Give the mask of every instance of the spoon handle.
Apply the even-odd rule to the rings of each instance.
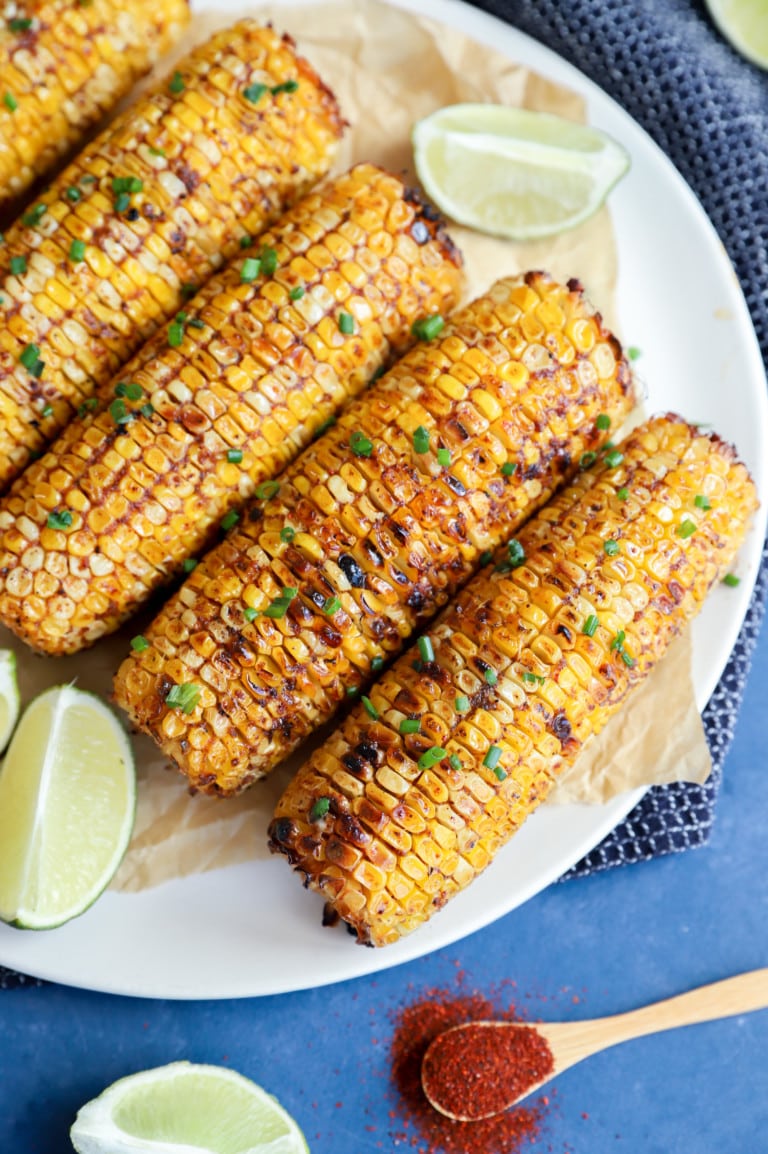
[[[613,1045],[622,1041],[683,1026],[724,1018],[761,1009],[768,1008],[768,968],[762,968],[707,985],[636,1010],[613,1016],[602,1020],[605,1029],[604,1044]]]

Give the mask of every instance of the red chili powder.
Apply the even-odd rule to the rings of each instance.
[[[430,1099],[452,1114],[472,1121],[503,1111],[513,1101],[524,1094],[554,1071],[553,1058],[548,1042],[534,1027],[497,1028],[487,1025],[478,1024],[445,1033],[429,1051],[422,1065],[422,1082],[428,1087]]]
[[[421,1086],[421,1065],[426,1050],[436,1036],[453,1026],[476,1020],[520,1020],[514,1007],[501,1008],[480,994],[456,995],[445,989],[426,991],[418,1000],[400,1010],[395,1019],[391,1050],[392,1077],[399,1097],[398,1112],[403,1130],[391,1136],[397,1141],[406,1142],[420,1154],[516,1154],[524,1145],[534,1142],[539,1136],[547,1100],[543,1099],[482,1121],[470,1122],[454,1122],[434,1110],[426,1099]]]

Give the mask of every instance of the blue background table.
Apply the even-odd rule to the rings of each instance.
[[[275,1093],[305,1129],[313,1154],[358,1154],[394,1148],[387,1087],[390,1015],[430,986],[456,987],[458,970],[466,971],[465,989],[486,993],[506,977],[516,981],[515,999],[524,1000],[532,1016],[551,1019],[597,1016],[621,1011],[768,962],[768,878],[763,815],[768,813],[766,758],[768,633],[762,632],[734,743],[727,760],[714,835],[704,848],[557,884],[492,926],[432,956],[367,978],[309,992],[241,1001],[185,1003],[124,999],[47,985],[0,994],[0,1130],[3,1154],[60,1154],[67,1149],[67,1130],[79,1106],[120,1075],[181,1058],[230,1065]],[[625,1149],[633,1154],[755,1154],[768,1148],[768,1011],[637,1041],[596,1057],[562,1076],[537,1150],[599,1153]]]
[[[768,965],[768,886],[763,815],[768,813],[766,758],[768,633],[762,632],[734,741],[727,758],[712,841],[702,849],[574,879],[555,886],[483,931],[427,958],[363,979],[313,991],[246,1001],[181,1003],[124,999],[47,985],[0,994],[0,1132],[3,1154],[60,1154],[68,1149],[67,1131],[79,1106],[120,1075],[181,1058],[229,1065],[274,1092],[305,1129],[313,1154],[357,1154],[396,1147],[397,1122],[390,1115],[388,1048],[392,1015],[432,986],[460,989],[487,994],[505,978],[515,981],[514,997],[535,1017],[552,1020],[613,1014],[740,971]],[[604,85],[651,130],[699,192],[734,259],[765,350],[768,272],[768,200],[765,187],[766,151],[754,146],[755,135],[765,135],[766,76],[730,57],[703,20],[699,0],[640,0],[631,8],[616,1],[483,1],[482,5],[541,37]],[[640,1040],[594,1058],[559,1078],[537,1150],[599,1153],[624,1149],[635,1154],[757,1154],[768,1149],[768,1012]],[[712,87],[691,89],[691,35],[703,41]],[[664,93],[646,87],[639,54],[653,50],[663,56]],[[719,133],[717,148],[706,140],[716,118],[730,117],[729,131]],[[685,133],[675,99],[683,109],[700,109],[701,132],[690,118]]]

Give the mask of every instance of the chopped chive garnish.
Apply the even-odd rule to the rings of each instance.
[[[487,768],[494,770],[500,761],[503,752],[500,746],[495,745],[491,745],[486,754],[483,761],[483,765]]]
[[[686,519],[677,526],[676,533],[681,538],[686,539],[692,536],[695,532],[697,527],[694,521]]]
[[[28,227],[33,227],[37,225],[47,210],[46,204],[38,204],[23,214],[22,219],[23,223]]]
[[[46,404],[41,413],[42,418],[48,418],[53,415],[54,410],[52,404]]]
[[[470,708],[470,699],[465,695],[458,695],[455,700],[455,706],[456,712],[462,714],[468,712]]]
[[[506,461],[501,467],[502,475],[506,476],[510,476],[515,473],[518,465],[514,462]]]
[[[582,627],[582,633],[593,638],[599,626],[599,618],[594,614],[590,614],[586,619]]]
[[[443,317],[439,314],[434,314],[428,317],[423,318],[414,322],[411,330],[413,335],[418,339],[424,341],[429,341],[437,337],[442,330],[445,323]]]
[[[147,402],[140,407],[139,411],[144,417],[148,419],[152,417],[155,411],[154,407],[151,403]]]
[[[60,511],[56,510],[50,513],[47,519],[47,527],[56,530],[64,530],[70,528],[73,520],[72,514],[69,510],[65,509]]]
[[[264,611],[264,615],[274,619],[278,619],[285,616],[291,603],[298,595],[298,589],[293,587],[285,587],[280,597],[274,599],[267,607]]]
[[[449,449],[445,448],[439,448],[437,451],[437,460],[439,465],[443,467],[448,467],[451,463],[451,454]]]
[[[354,319],[352,315],[345,312],[341,312],[338,317],[338,327],[340,332],[345,335],[349,335],[353,334],[355,330]]]
[[[627,356],[630,361],[634,361],[638,359],[642,354],[641,349],[635,346],[631,346],[627,348]]]
[[[240,518],[239,513],[233,509],[226,513],[220,523],[220,528],[224,531],[228,531],[236,525]]]
[[[148,149],[151,155],[158,157],[166,158],[166,153],[164,149],[149,144]]]
[[[143,635],[138,635],[131,639],[130,645],[133,650],[138,653],[142,652],[149,648],[150,644]]]
[[[480,555],[479,559],[479,563],[481,566],[485,566],[491,562],[493,554],[491,550],[484,550]]]
[[[358,686],[350,686],[345,689],[346,695],[350,697],[354,697],[358,695],[360,691]]]
[[[31,343],[25,347],[19,357],[20,363],[31,372],[39,358],[40,350],[36,344]]]
[[[437,746],[433,746],[424,752],[420,757],[417,764],[420,769],[429,769],[448,756],[447,751],[441,747]]]
[[[261,266],[261,272],[267,277],[272,277],[278,266],[278,255],[275,249],[265,246],[261,250],[260,256]]]
[[[33,22],[31,18],[15,18],[8,20],[8,26],[11,32],[23,32],[29,30],[31,27]]]
[[[70,246],[69,257],[74,263],[84,262],[86,250],[86,245],[85,241],[77,239],[73,239]]]
[[[249,257],[244,260],[241,269],[241,283],[251,283],[256,280],[260,273],[261,267],[261,261],[257,258]]]
[[[302,299],[305,294],[305,288],[300,285],[292,287],[289,293],[289,297],[291,301],[296,301]]]
[[[399,731],[402,735],[418,733],[420,730],[420,723],[419,719],[405,719],[400,722]]]
[[[111,403],[108,410],[113,420],[118,424],[127,424],[134,418],[134,414],[128,411],[125,402],[122,398],[118,398]]]
[[[418,454],[424,454],[428,452],[430,447],[430,434],[426,427],[419,425],[413,434],[413,443],[414,451]]]
[[[181,72],[177,70],[173,74],[169,84],[169,89],[172,94],[177,95],[185,90],[185,83]]]
[[[411,667],[418,673],[422,672],[423,666],[423,662],[419,659],[417,659],[411,663]]]
[[[615,468],[623,461],[624,457],[622,453],[616,449],[607,453],[604,458],[606,465],[610,468]]]
[[[240,249],[243,250],[249,248],[253,243],[253,238],[250,234],[246,234],[240,238],[239,245]]]
[[[627,487],[623,487],[617,491],[617,498],[622,501],[626,501],[629,496],[629,490]]]
[[[89,397],[77,407],[77,415],[81,418],[85,416],[88,411],[95,410],[98,404],[98,399],[95,397]]]
[[[11,274],[18,276],[26,273],[27,269],[27,258],[23,256],[17,256],[10,259],[10,270]]]
[[[112,180],[112,189],[116,194],[125,193],[136,193],[143,190],[143,181],[139,178],[135,176],[124,176],[122,177],[114,177]]]
[[[184,322],[177,319],[170,324],[168,330],[168,344],[174,348],[182,347],[184,336]]]
[[[247,605],[243,612],[243,615],[246,621],[251,622],[255,620],[258,615],[258,610],[255,608]]]
[[[495,686],[498,681],[498,676],[496,672],[492,669],[487,669],[484,674],[484,679],[486,683],[490,686]]]
[[[619,553],[620,549],[618,542],[611,539],[606,541],[605,541],[603,546],[605,554],[610,557],[616,556]]]
[[[310,822],[314,823],[319,821],[327,815],[330,809],[330,798],[324,796],[318,798],[311,807],[309,817]]]
[[[323,612],[327,615],[331,616],[341,609],[341,602],[337,595],[326,599],[323,606]]]
[[[740,578],[734,574],[728,572],[723,579],[723,584],[729,587],[733,588],[737,587],[740,583]]]
[[[291,526],[285,526],[280,532],[280,538],[284,543],[288,543],[292,542],[295,536],[296,532]]]
[[[516,539],[512,539],[507,546],[507,555],[505,560],[496,565],[497,572],[508,572],[521,566],[526,560],[524,548],[520,542]]]
[[[635,663],[635,659],[631,657],[628,653],[622,649],[620,652],[620,656],[625,665],[630,668],[634,667]]]
[[[240,449],[229,449],[226,454],[228,463],[237,464],[242,463],[243,457],[243,451]]]
[[[255,490],[255,494],[258,499],[267,500],[277,495],[280,489],[280,482],[273,480],[260,483]]]
[[[537,675],[529,671],[525,670],[521,675],[524,683],[534,685],[543,684],[545,680],[545,677],[541,675]]]
[[[114,205],[115,211],[119,214],[126,212],[130,206],[130,195],[127,193],[121,193],[115,198]]]
[[[417,645],[420,655],[423,662],[434,662],[434,651],[431,639],[427,636],[423,636],[418,639]]]
[[[606,431],[610,428],[611,420],[607,414],[601,412],[596,419],[596,426],[598,430]]]
[[[200,700],[201,688],[193,683],[185,683],[172,686],[165,698],[165,703],[171,708],[175,708],[186,714],[191,714]]]
[[[620,650],[622,647],[626,638],[626,634],[624,630],[619,630],[616,635],[616,636],[612,641],[610,647],[611,651]]]
[[[192,558],[188,558],[183,561],[182,568],[184,573],[188,574],[194,571],[198,564],[197,559]]]
[[[591,466],[597,460],[597,454],[593,451],[589,451],[582,453],[579,463],[581,468],[585,469]]]
[[[126,386],[126,390],[125,394],[129,400],[139,400],[143,395],[143,389],[138,383],[130,382]]]
[[[81,177],[81,183],[92,184],[96,183],[97,179],[95,175],[91,174],[86,174]]]
[[[119,382],[114,388],[113,392],[115,396],[120,397],[125,397],[127,394],[127,382]]]
[[[697,494],[694,499],[695,506],[705,511],[711,509],[711,504],[707,496],[702,494]]]
[[[201,319],[197,317],[191,317],[188,322],[189,327],[198,330],[205,328],[205,322]]]
[[[246,100],[253,104],[257,104],[263,97],[267,90],[267,85],[260,83],[254,83],[243,88],[243,95]]]
[[[277,95],[283,92],[288,93],[293,93],[299,88],[299,82],[294,79],[290,79],[272,87],[271,91],[273,95]]]
[[[362,696],[361,701],[366,711],[373,720],[377,720],[379,717],[379,712],[367,696]]]
[[[451,767],[456,771],[460,771],[463,767],[460,759],[458,755],[454,753],[450,755],[449,759],[449,763]]]
[[[8,91],[6,91],[3,97],[3,103],[12,113],[18,109],[18,103],[13,94]]]
[[[181,288],[181,293],[182,299],[187,300],[191,299],[197,293],[197,285],[190,283],[184,283]]]
[[[73,203],[79,202],[82,198],[82,194],[80,190],[74,186],[71,186],[66,189],[65,195],[68,200]]]
[[[383,667],[384,663],[384,659],[380,656],[375,656],[371,661],[371,672],[378,673]]]
[[[358,431],[351,435],[349,443],[351,449],[354,454],[359,457],[370,457],[373,450],[373,443],[362,433]]]

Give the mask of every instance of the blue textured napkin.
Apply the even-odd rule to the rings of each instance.
[[[768,366],[768,75],[739,58],[718,35],[700,4],[692,0],[638,0],[632,5],[613,0],[477,0],[475,5],[521,29],[552,48],[602,87],[644,127],[675,164],[703,204],[733,262],[750,308],[764,360]],[[763,554],[759,581],[745,623],[725,671],[703,715],[714,771],[705,786],[677,785],[653,788],[620,826],[565,876],[570,877],[704,844],[711,830],[723,761],[731,740],[752,653],[768,599],[768,548]],[[0,968],[0,988],[36,981]]]
[[[749,306],[764,360],[768,367],[768,74],[740,58],[716,32],[702,5],[694,0],[599,0],[475,0],[475,4],[548,45],[602,87],[654,138],[698,196],[729,253]],[[651,789],[623,823],[567,874],[567,878],[700,845],[709,838],[725,755],[730,745],[750,663],[768,597],[768,547],[764,549],[756,591],[729,663],[703,715],[713,762],[713,774],[704,786],[679,784]]]

